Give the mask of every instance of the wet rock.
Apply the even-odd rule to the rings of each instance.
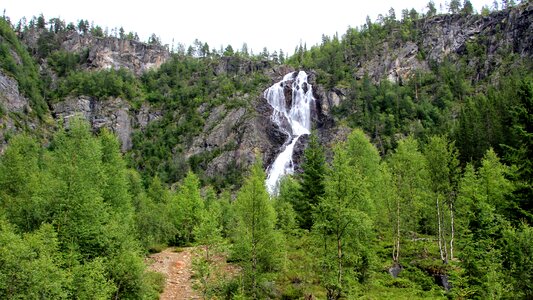
[[[390,267],[388,271],[390,275],[394,278],[397,278],[399,274],[400,274],[403,269],[400,265],[396,263],[391,267]]]
[[[452,287],[451,281],[450,283],[449,280],[449,276],[445,274],[436,274],[435,276],[434,274],[435,283],[442,287],[447,291],[450,291]]]

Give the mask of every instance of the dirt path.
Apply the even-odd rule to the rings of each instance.
[[[167,249],[159,253],[154,254],[149,257],[151,260],[149,268],[151,270],[164,274],[166,278],[166,285],[164,291],[160,296],[160,300],[200,299],[200,297],[196,291],[192,287],[192,281],[191,277],[192,273],[192,255],[194,248],[182,248],[180,252],[176,252],[175,248],[167,248]]]

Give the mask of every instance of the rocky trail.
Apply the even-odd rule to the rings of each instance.
[[[193,282],[191,277],[193,273],[192,268],[192,261],[194,254],[194,248],[184,248],[178,249],[172,248],[168,248],[163,251],[149,256],[149,269],[162,274],[166,276],[166,280],[164,292],[160,295],[160,299],[163,300],[199,299],[201,298],[192,286]]]

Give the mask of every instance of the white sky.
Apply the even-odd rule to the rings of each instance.
[[[401,18],[401,10],[405,8],[414,8],[419,12],[427,12],[425,7],[429,0],[413,0],[409,1],[389,0],[369,0],[365,1],[343,0],[312,1],[286,0],[255,1],[251,0],[195,0],[183,1],[161,0],[126,1],[102,0],[77,1],[67,0],[1,0],[0,9],[15,23],[24,16],[29,19],[42,13],[47,20],[53,17],[59,17],[68,23],[83,19],[109,29],[122,27],[127,31],[137,32],[142,40],[146,41],[151,34],[156,33],[165,44],[171,44],[173,40],[190,46],[196,38],[203,42],[207,42],[211,48],[219,49],[221,45],[231,44],[235,50],[239,50],[244,42],[257,54],[266,46],[270,52],[281,49],[286,53],[292,54],[300,41],[309,47],[320,42],[323,33],[330,36],[338,32],[340,37],[349,26],[356,27],[364,24],[367,14],[374,21],[378,14],[386,15],[391,6],[395,8],[397,18]],[[491,5],[493,0],[470,0],[477,12],[485,4]],[[438,9],[441,1],[445,10],[444,1],[434,0]]]

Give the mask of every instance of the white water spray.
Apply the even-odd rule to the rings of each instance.
[[[311,124],[311,115],[310,110],[313,99],[312,87],[307,81],[307,74],[301,70],[295,77],[295,71],[284,76],[283,80],[273,85],[264,92],[264,96],[273,108],[273,112],[271,118],[279,127],[281,131],[289,136],[281,148],[282,150],[267,171],[268,173],[266,183],[268,191],[271,195],[277,195],[280,181],[283,176],[294,172],[294,167],[292,159],[294,147],[301,135],[310,134]],[[284,89],[287,84],[292,84],[292,101],[288,109],[284,93]]]

